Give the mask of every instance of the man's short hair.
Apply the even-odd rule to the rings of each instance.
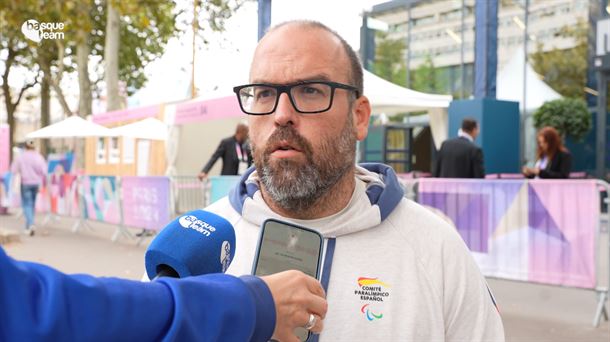
[[[308,20],[294,20],[281,23],[271,28],[265,35],[269,34],[283,26],[290,25],[297,25],[312,28],[317,28],[330,33],[340,41],[349,61],[349,81],[351,85],[358,89],[358,94],[363,95],[363,74],[362,65],[358,56],[351,46],[336,32],[320,22]]]
[[[462,130],[466,132],[472,132],[473,130],[477,128],[478,124],[476,120],[472,118],[464,118],[462,122]]]

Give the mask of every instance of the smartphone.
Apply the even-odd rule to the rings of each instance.
[[[321,264],[321,258],[323,242],[323,238],[321,234],[316,231],[300,226],[294,224],[273,219],[267,219],[262,225],[256,254],[253,266],[253,274],[257,276],[263,276],[289,270],[299,270],[312,277],[319,279]],[[295,335],[302,341],[307,341],[310,335],[309,331],[303,328],[296,328]]]

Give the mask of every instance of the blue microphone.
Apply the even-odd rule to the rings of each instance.
[[[194,210],[176,218],[165,227],[150,244],[145,254],[145,264],[148,277],[153,280],[162,276],[166,276],[179,278],[214,273],[224,273],[231,263],[235,250],[235,234],[233,226],[225,219],[215,214],[201,210]]]

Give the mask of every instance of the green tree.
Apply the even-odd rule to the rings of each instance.
[[[406,70],[405,61],[403,57],[403,52],[406,48],[405,40],[388,39],[386,33],[377,33],[377,40],[378,42],[376,46],[375,57],[372,67],[372,72],[378,76],[393,83],[401,85],[406,85]]]
[[[592,120],[591,115],[587,109],[586,104],[583,99],[563,98],[544,103],[541,107],[534,112],[533,116],[534,126],[539,129],[546,126],[554,127],[563,136],[569,135],[577,140],[582,140],[590,130],[592,125]]]
[[[543,76],[543,80],[556,91],[565,97],[580,98],[584,99],[585,95],[584,88],[586,84],[587,66],[587,33],[588,29],[587,24],[583,21],[579,21],[577,25],[573,26],[565,26],[557,33],[557,37],[572,38],[576,43],[574,47],[569,49],[556,49],[546,52],[543,51],[543,44],[539,42],[537,45],[537,51],[530,56],[534,70],[539,74]]]
[[[25,99],[28,91],[40,82],[40,71],[31,61],[32,50],[23,40],[15,39],[15,34],[8,34],[8,32],[15,29],[8,26],[2,16],[7,13],[0,12],[0,30],[4,34],[0,34],[0,56],[2,56],[3,62],[0,66],[1,74],[1,93],[7,115],[7,120],[9,127],[9,146],[13,146],[14,142],[15,124],[15,113],[22,100]],[[29,73],[22,72],[24,77],[21,83],[15,87],[9,84],[9,79],[12,72],[21,67],[22,70],[17,70],[17,72],[22,71],[27,68],[34,71]],[[8,151],[12,156],[12,148]]]
[[[424,62],[419,67],[414,70],[412,79],[412,88],[418,91],[430,93],[443,93],[445,88],[444,84],[440,79],[440,75],[439,70],[435,67],[432,59],[430,55],[427,55]]]

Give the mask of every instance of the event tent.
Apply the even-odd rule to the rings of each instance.
[[[378,114],[392,115],[406,112],[428,110],[431,131],[436,148],[439,149],[443,141],[447,139],[448,135],[448,118],[447,109],[453,97],[449,95],[441,95],[424,93],[405,88],[381,78],[364,69],[364,92],[371,102],[373,113]]]
[[[374,113],[383,113],[390,115],[414,111],[427,110],[434,108],[447,108],[452,99],[451,95],[441,95],[431,94],[415,91],[398,85],[381,78],[364,69],[364,93],[370,100]]]
[[[73,115],[59,122],[42,128],[26,135],[26,139],[47,138],[75,138],[116,136],[110,129],[82,118],[76,115]]]
[[[118,136],[141,139],[156,140],[167,140],[168,128],[166,124],[158,119],[150,117],[145,119],[111,129],[112,133]]]
[[[520,111],[523,107],[523,86],[524,75],[523,71],[524,63],[524,59],[523,48],[516,50],[513,56],[497,76],[497,88],[496,95],[497,99],[515,101],[520,103]],[[539,78],[529,63],[527,63],[525,72],[526,76],[526,112],[533,112],[545,103],[545,102],[561,98],[561,95],[554,90]]]

